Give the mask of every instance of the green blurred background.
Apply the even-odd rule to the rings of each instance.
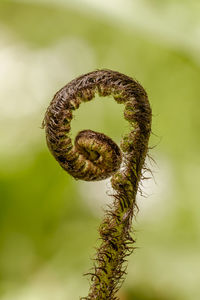
[[[90,183],[76,181],[61,169],[47,149],[44,132],[41,125],[45,111],[55,92],[75,77],[98,68],[110,68],[136,78],[147,90],[153,111],[153,134],[149,145],[156,146],[150,153],[157,163],[150,166],[154,173],[155,180],[151,179],[143,183],[146,197],[138,196],[139,213],[133,224],[136,233],[138,250],[129,258],[128,276],[120,292],[120,300],[200,300],[200,203],[199,190],[200,168],[200,143],[199,134],[200,130],[199,103],[200,97],[200,1],[191,0],[71,0],[4,1],[0,0],[0,189],[0,300],[72,300],[88,294],[88,278],[81,276],[92,267],[91,258],[95,252],[98,237],[97,230],[103,213],[102,208],[111,200],[106,195],[106,191],[110,189],[109,181]],[[123,119],[123,107],[112,100],[106,98],[98,99],[82,105],[74,116],[72,137],[81,129],[91,129],[106,133],[118,142],[123,134],[129,130],[128,125]]]

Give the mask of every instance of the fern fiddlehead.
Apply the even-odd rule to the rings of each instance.
[[[134,211],[136,204],[135,200],[139,182],[141,178],[142,170],[148,149],[148,142],[151,130],[151,110],[146,92],[138,82],[127,76],[115,71],[105,69],[92,72],[81,76],[72,81],[56,93],[46,112],[44,120],[44,125],[46,132],[46,138],[49,149],[62,168],[75,178],[88,181],[101,180],[110,177],[112,174],[111,182],[114,192],[113,197],[114,201],[112,206],[107,211],[103,221],[99,229],[101,240],[101,244],[98,250],[95,258],[96,262],[91,273],[91,285],[88,296],[83,298],[88,300],[97,299],[101,300],[106,299],[112,300],[117,299],[116,294],[124,278],[123,276],[127,270],[124,264],[126,258],[133,250],[132,244],[134,241],[131,236],[131,224]],[[78,108],[81,103],[92,100],[95,96],[95,93],[104,96],[112,95],[117,102],[125,104],[124,117],[130,124],[131,130],[129,134],[123,137],[121,144],[121,149],[106,135],[89,130],[83,130],[76,136],[74,146],[70,137],[70,123],[73,117],[73,111]]]

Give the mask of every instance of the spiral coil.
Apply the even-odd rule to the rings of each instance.
[[[148,142],[151,130],[151,110],[146,92],[138,82],[127,76],[118,72],[106,70],[98,70],[81,76],[73,80],[56,93],[46,112],[44,120],[44,125],[46,132],[46,138],[49,149],[62,168],[75,178],[88,181],[101,180],[112,176],[111,181],[114,192],[114,200],[113,207],[107,212],[99,230],[102,241],[102,243],[97,252],[96,257],[97,262],[91,275],[91,287],[88,297],[81,299],[86,299],[90,300],[95,299],[108,299],[112,300],[117,299],[116,294],[125,273],[123,266],[125,261],[125,257],[131,253],[132,248],[129,244],[134,242],[130,235],[132,218],[135,205],[135,199],[141,174],[148,148]],[[82,102],[90,101],[95,97],[95,93],[101,96],[113,96],[117,103],[122,103],[125,105],[124,114],[125,119],[130,123],[131,130],[129,134],[123,137],[120,149],[114,141],[102,133],[95,132],[91,130],[83,130],[78,133],[73,144],[70,137],[71,121],[73,117],[73,111],[79,108]],[[124,162],[124,167],[120,169],[122,158]]]

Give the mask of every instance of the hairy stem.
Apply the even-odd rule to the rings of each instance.
[[[101,180],[112,176],[111,181],[114,192],[113,196],[114,200],[113,205],[107,210],[103,221],[99,229],[101,240],[101,244],[97,251],[95,259],[96,262],[91,273],[91,285],[88,296],[83,298],[88,300],[97,299],[102,300],[107,299],[111,300],[118,299],[116,294],[123,281],[126,269],[125,262],[127,256],[131,254],[133,249],[132,245],[134,241],[131,236],[131,226],[134,209],[136,206],[136,195],[145,159],[148,149],[148,142],[151,130],[151,110],[146,92],[138,82],[129,77],[118,72],[107,70],[98,70],[79,77],[69,83],[56,93],[47,110],[44,121],[47,143],[51,152],[60,165],[64,169],[75,178],[90,181]],[[74,146],[70,137],[70,123],[73,117],[73,111],[78,108],[81,103],[92,100],[97,92],[101,96],[112,95],[117,102],[125,104],[124,115],[125,119],[130,123],[131,132],[122,138],[121,149],[108,137],[102,133],[98,133],[90,130],[83,130],[76,136]]]

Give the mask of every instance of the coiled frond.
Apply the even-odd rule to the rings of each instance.
[[[133,249],[132,245],[134,241],[130,235],[133,213],[136,206],[135,199],[141,174],[148,148],[148,142],[151,130],[151,110],[146,92],[138,82],[129,77],[118,72],[107,70],[99,70],[83,75],[73,80],[60,90],[56,94],[50,104],[45,115],[44,124],[48,146],[51,152],[62,168],[75,178],[88,181],[101,180],[112,176],[111,181],[114,192],[113,196],[114,200],[112,207],[107,211],[99,230],[102,242],[96,254],[94,270],[90,273],[91,277],[91,284],[89,295],[83,299],[97,299],[101,300],[106,299],[112,300],[117,299],[116,294],[123,280],[126,269],[124,262]],[[124,114],[125,119],[130,123],[130,133],[122,138],[121,150],[114,141],[102,133],[95,132],[90,130],[84,130],[78,133],[73,146],[70,136],[70,124],[73,117],[73,111],[77,109],[82,102],[91,101],[96,95],[103,96],[112,95],[117,103],[122,103],[125,105]],[[123,159],[123,168],[120,168]]]

